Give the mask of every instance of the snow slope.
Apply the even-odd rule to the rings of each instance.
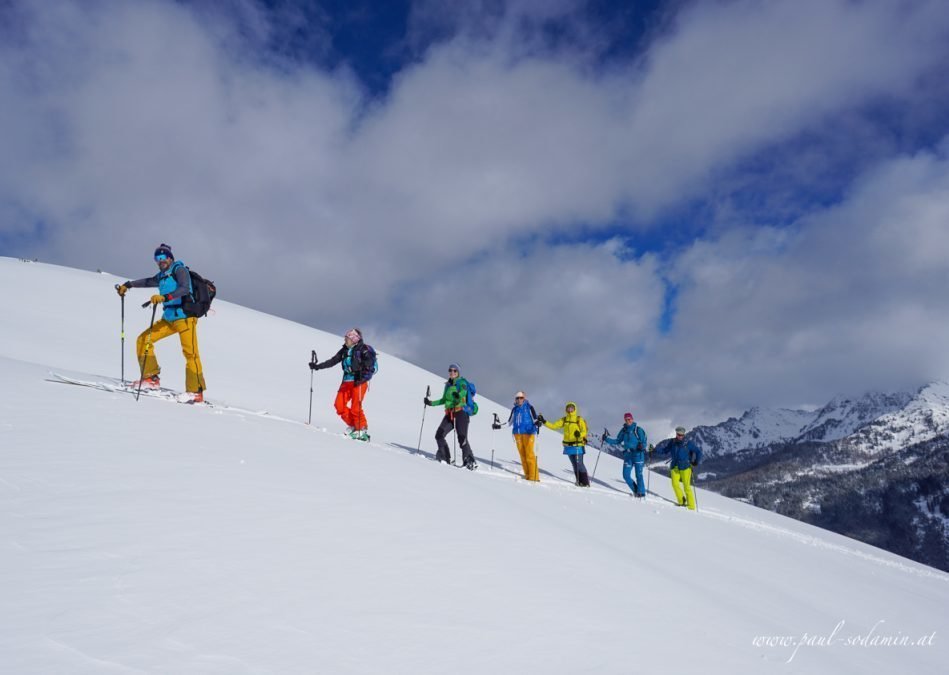
[[[312,427],[305,425],[310,378],[306,363],[311,348],[329,356],[341,338],[221,301],[199,329],[210,399],[269,414],[190,406],[49,382],[49,372],[119,375],[119,302],[112,289],[115,277],[0,258],[0,285],[24,292],[0,314],[0,668],[5,673],[699,673],[797,673],[940,672],[949,659],[949,576],[881,550],[700,490],[698,514],[671,506],[667,482],[654,475],[647,504],[627,497],[619,460],[603,455],[592,490],[575,488],[555,435],[545,431],[540,438],[541,485],[520,482],[509,433],[490,431],[490,414],[503,409],[485,400],[472,428],[472,445],[483,466],[475,474],[415,457],[425,385],[440,389],[442,378],[383,354],[366,406],[374,442],[363,445],[338,436],[342,426],[330,407],[339,371],[317,373]],[[177,346],[168,339],[157,346],[165,384],[181,388],[184,370]],[[127,306],[127,370],[133,335],[147,323],[143,291],[133,291]],[[907,636],[932,642],[916,647],[873,645],[874,638]],[[428,410],[422,449],[431,454],[437,413]],[[792,646],[818,635],[831,644]],[[497,449],[498,470],[488,470],[491,448]]]

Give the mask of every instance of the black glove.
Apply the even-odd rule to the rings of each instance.
[[[308,363],[310,369],[315,371],[316,370],[320,369],[318,363],[313,361],[312,361]]]
[[[645,450],[644,446],[641,443],[637,445],[637,451],[641,452]]]
[[[423,400],[425,406],[431,406],[431,402],[430,398],[426,396]]]
[[[577,439],[579,439],[581,438],[581,434],[578,428],[574,433],[574,437]]]
[[[537,422],[541,425],[542,425],[546,424],[546,420],[544,416],[540,413],[537,417]]]
[[[498,423],[492,423],[492,429],[497,430],[498,430],[502,428],[502,425]]]
[[[459,393],[456,391],[452,393],[452,399],[456,404],[459,400],[460,402],[460,397]]]
[[[691,462],[691,466],[693,467],[697,467],[698,463],[696,460],[692,460]]]

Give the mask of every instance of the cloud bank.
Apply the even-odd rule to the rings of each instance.
[[[948,64],[949,11],[942,2],[748,2],[677,4],[628,60],[600,60],[595,26],[587,26],[571,43],[551,45],[535,27],[576,14],[578,3],[512,3],[458,13],[432,2],[416,3],[407,39],[412,54],[381,96],[367,90],[345,64],[328,67],[272,48],[284,33],[252,2],[233,3],[229,12],[169,2],[15,3],[5,7],[0,58],[0,120],[6,140],[0,163],[0,245],[2,252],[137,277],[151,270],[150,251],[160,241],[170,242],[187,262],[218,280],[227,298],[333,331],[359,324],[379,337],[376,344],[441,373],[448,361],[460,361],[484,393],[502,399],[522,387],[551,411],[576,398],[598,424],[631,408],[663,434],[670,424],[714,421],[751,404],[821,403],[835,393],[905,385],[949,373],[938,348],[949,332],[936,295],[944,287],[947,186],[946,146],[936,141],[907,149],[889,140],[920,120],[880,118],[879,109],[946,110],[947,93],[934,84]],[[783,182],[806,184],[808,175],[835,171],[845,153],[849,170],[833,203],[808,204],[797,194],[774,191],[767,157],[777,151],[806,169],[782,174]],[[871,146],[814,144],[844,122]],[[738,183],[768,203],[768,209],[736,210],[729,191]],[[331,37],[323,25],[309,37],[308,49],[327,54]],[[946,116],[926,117],[927,138],[942,139]],[[669,217],[701,203],[702,226]]]

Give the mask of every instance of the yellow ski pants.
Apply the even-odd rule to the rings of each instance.
[[[671,468],[671,480],[677,503],[683,504],[683,488],[687,501],[687,505],[690,510],[695,510],[695,501],[693,491],[691,486],[692,468],[682,470],[675,468]]]
[[[155,356],[154,343],[177,333],[179,337],[182,351],[185,361],[185,371],[186,391],[196,393],[206,389],[198,347],[197,332],[197,319],[192,316],[170,322],[164,319],[157,321],[150,330],[146,329],[137,337],[136,348],[139,366],[142,367],[142,377],[147,378],[160,374],[160,367]]]
[[[534,448],[536,434],[514,434],[515,441],[520,457],[525,479],[533,481],[539,481],[539,471]]]

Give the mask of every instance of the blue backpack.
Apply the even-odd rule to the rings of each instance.
[[[478,411],[478,405],[474,400],[476,393],[476,387],[474,383],[466,379],[467,385],[467,399],[464,404],[463,407],[464,412],[471,416],[476,415]]]

